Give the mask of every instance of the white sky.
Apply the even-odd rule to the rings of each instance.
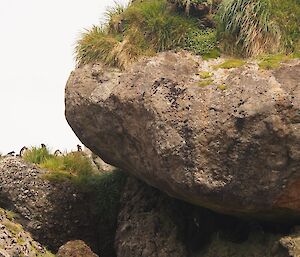
[[[89,28],[94,24],[99,24],[107,7],[115,5],[113,0],[0,0],[0,153],[5,154],[10,151],[18,151],[23,146],[39,145],[44,143],[54,150],[58,148],[62,150],[68,150],[75,149],[79,141],[67,123],[64,116],[64,87],[69,75],[75,64],[73,52],[75,42],[84,28]],[[128,1],[120,0],[120,4]]]

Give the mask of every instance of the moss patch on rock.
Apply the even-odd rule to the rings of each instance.
[[[229,59],[227,60],[226,60],[222,63],[218,65],[216,65],[212,68],[217,69],[225,69],[238,68],[244,65],[245,63],[246,65],[246,61],[245,61],[241,59]]]

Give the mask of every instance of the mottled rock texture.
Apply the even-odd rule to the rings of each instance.
[[[258,64],[250,63],[238,68],[225,70],[213,67],[211,62],[206,62],[185,52],[174,53],[166,52],[154,57],[140,61],[124,72],[97,64],[79,67],[71,74],[66,87],[66,117],[73,130],[83,143],[106,162],[123,169],[174,197],[227,214],[254,216],[265,219],[284,220],[300,219],[300,63],[298,59],[282,65],[279,69],[269,71],[259,70]],[[203,71],[213,72],[209,82],[203,84],[203,79],[198,74]]]
[[[94,253],[93,253],[91,249],[81,240],[73,240],[75,241],[70,241],[65,244],[59,248],[59,250],[56,255],[58,257],[97,257],[99,256]]]
[[[298,231],[288,225],[280,225],[273,223],[252,220],[248,221],[224,215],[218,214],[203,208],[191,205],[185,202],[172,198],[161,192],[133,178],[129,178],[123,193],[122,202],[115,244],[118,257],[131,257],[135,256],[148,257],[248,257],[299,257],[300,237]]]
[[[0,208],[0,257],[17,257],[21,256],[32,257],[55,257],[51,253],[46,250],[41,244],[33,240],[31,236],[28,232],[24,231],[23,227],[15,221],[13,217],[14,213],[6,211]]]
[[[179,215],[173,212],[172,207],[173,200],[163,195],[157,190],[143,184],[135,179],[131,178],[128,181],[123,193],[121,201],[121,209],[119,215],[117,232],[115,242],[115,247],[118,257],[130,257],[134,256],[149,257],[182,257],[187,256],[187,251],[180,233],[180,229],[177,223]],[[184,222],[184,217],[183,216],[181,221]]]
[[[88,198],[85,194],[80,193],[75,186],[70,183],[53,183],[44,178],[47,171],[16,157],[8,157],[0,160],[0,207],[12,210],[17,214],[16,220],[22,224],[26,230],[30,232],[37,241],[55,251],[63,244],[68,241],[74,239],[82,239],[95,249],[97,249],[98,240],[96,221],[90,210]]]

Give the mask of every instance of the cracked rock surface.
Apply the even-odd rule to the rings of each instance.
[[[73,130],[83,143],[106,162],[125,170],[149,184],[177,198],[227,214],[256,217],[264,219],[289,221],[300,218],[300,64],[298,59],[283,64],[278,69],[269,71],[259,70],[257,63],[247,63],[241,67],[224,70],[213,65],[223,60],[206,61],[185,52],[166,52],[136,63],[126,71],[104,67],[100,64],[90,64],[78,68],[71,74],[66,87],[66,117]],[[198,74],[203,71],[212,73],[211,82],[206,86],[200,83],[203,79]]]

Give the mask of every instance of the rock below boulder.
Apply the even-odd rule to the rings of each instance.
[[[253,221],[255,220],[247,221],[232,217],[218,214],[208,210],[174,199],[143,183],[132,178],[127,181],[123,195],[115,244],[118,257],[133,257],[137,256],[146,257],[262,257],[299,257],[300,238],[300,234],[289,226],[263,222]]]
[[[223,61],[202,61],[200,57],[196,57],[184,52],[175,53],[166,52],[134,64],[128,71],[124,72],[97,64],[79,67],[71,74],[66,87],[66,116],[69,123],[82,142],[106,162],[126,170],[151,185],[177,198],[227,214],[253,216],[265,219],[288,220],[300,218],[300,95],[300,61],[293,61],[273,71],[261,71],[254,62],[238,68],[224,70],[212,65]],[[206,80],[202,73],[212,77]]]
[[[128,180],[121,201],[121,210],[119,215],[117,232],[115,242],[115,246],[118,257],[131,257],[135,256],[148,257],[182,257],[187,256],[187,251],[180,236],[180,232],[175,220],[177,214],[172,212],[172,208],[170,208],[172,202],[168,197],[162,196],[159,191],[145,185],[132,178]]]
[[[79,240],[73,240],[75,241],[70,241],[65,244],[59,248],[59,250],[56,256],[59,257],[97,257],[99,256],[92,252],[92,251],[83,241]]]

